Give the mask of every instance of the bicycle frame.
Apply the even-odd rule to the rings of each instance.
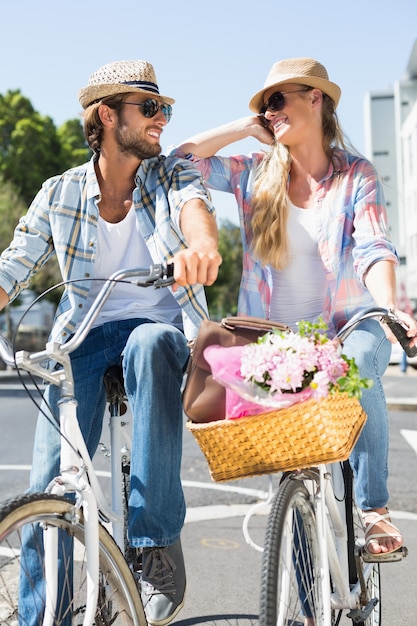
[[[350,609],[350,617],[356,612],[361,621],[365,621],[375,606],[375,601],[371,598],[366,598],[367,605],[361,610],[359,601],[366,589],[366,584],[376,563],[362,561],[363,566],[356,582],[351,588],[348,575],[347,532],[344,500],[343,495],[338,499],[337,493],[343,494],[345,489],[342,472],[341,465],[338,463],[327,466],[320,466],[316,469],[319,488],[314,496],[317,521],[319,547],[324,568],[323,575],[327,578],[324,588],[329,591],[329,596],[324,598],[325,624],[331,625],[331,610]],[[332,583],[333,590],[330,594],[330,576]]]
[[[116,272],[106,281],[89,311],[72,338],[65,345],[52,342],[47,344],[45,350],[31,354],[24,351],[17,352],[13,359],[13,353],[8,350],[9,356],[3,354],[5,341],[2,342],[2,356],[8,364],[15,365],[60,387],[59,413],[61,441],[60,474],[52,480],[45,493],[63,496],[69,493],[76,493],[74,517],[82,507],[85,523],[85,539],[87,570],[87,604],[84,617],[83,626],[92,626],[98,601],[99,577],[99,515],[104,522],[111,522],[113,537],[123,552],[124,528],[121,481],[121,421],[119,416],[110,416],[110,430],[112,490],[112,506],[109,507],[103,494],[77,420],[77,404],[74,394],[74,384],[71,367],[70,354],[82,343],[115,285],[120,281],[135,277],[144,277],[144,281],[138,281],[136,285],[145,287],[149,286],[162,287],[173,283],[173,279],[165,274],[165,267],[153,264],[150,268],[126,269]],[[46,605],[43,626],[53,626],[53,617],[55,613],[58,591],[58,528],[48,528],[44,533],[44,545],[45,577],[52,585],[46,599]],[[57,362],[61,367],[50,372],[44,362]]]
[[[380,598],[379,592],[380,576],[379,566],[381,562],[401,561],[407,554],[407,549],[403,546],[394,552],[372,555],[365,550],[365,538],[358,540],[357,536],[366,535],[360,520],[360,512],[356,515],[352,486],[352,476],[346,472],[341,462],[324,465],[315,465],[285,472],[277,491],[272,498],[270,493],[265,503],[272,502],[265,537],[260,605],[260,623],[269,626],[273,624],[304,623],[304,616],[311,617],[321,626],[330,626],[334,623],[339,623],[342,611],[347,610],[347,617],[356,623],[376,623],[380,614],[379,607],[375,610]],[[394,311],[378,307],[374,307],[357,313],[338,332],[335,339],[340,342],[340,352],[344,342],[353,330],[362,322],[369,319],[375,319],[387,325],[396,337],[411,349],[406,327]],[[244,534],[247,527],[247,520],[251,509],[244,521]],[[247,542],[257,548],[251,541]]]

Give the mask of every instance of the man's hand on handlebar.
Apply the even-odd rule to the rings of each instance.
[[[187,248],[177,253],[173,258],[174,268],[174,276],[176,284],[181,286],[192,285],[198,283],[208,286],[212,285],[215,281],[218,275],[218,269],[223,259],[217,249],[213,248],[209,248],[206,250],[198,250],[191,248]],[[175,290],[175,284],[173,288]]]

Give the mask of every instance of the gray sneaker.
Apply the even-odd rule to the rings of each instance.
[[[172,621],[184,605],[184,599],[186,583],[186,576],[183,556],[180,539],[172,545],[165,547],[144,548],[142,554],[141,596],[146,617],[149,624],[153,626],[164,626]]]

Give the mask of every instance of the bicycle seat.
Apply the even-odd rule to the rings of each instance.
[[[127,399],[124,384],[123,371],[121,365],[115,365],[109,367],[105,373],[104,378],[104,383],[106,394],[106,400],[111,404],[115,402],[120,403],[121,414],[126,413],[126,407],[125,402]]]

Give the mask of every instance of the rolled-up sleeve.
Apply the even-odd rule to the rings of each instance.
[[[179,216],[185,203],[191,200],[199,199],[205,204],[209,213],[215,215],[215,209],[211,199],[211,195],[206,185],[202,175],[190,162],[183,159],[175,159],[174,167],[172,168],[171,183],[168,193],[169,204],[172,210],[171,217],[179,228]]]
[[[390,239],[385,206],[385,201],[382,186],[372,165],[365,160],[357,161],[356,172],[354,177],[355,183],[354,188],[355,192],[354,205],[355,209],[353,227],[354,225],[353,236],[355,243],[352,252],[354,263],[354,268],[361,283],[365,284],[366,274],[374,263],[385,260],[398,264],[398,257],[395,246]]]

